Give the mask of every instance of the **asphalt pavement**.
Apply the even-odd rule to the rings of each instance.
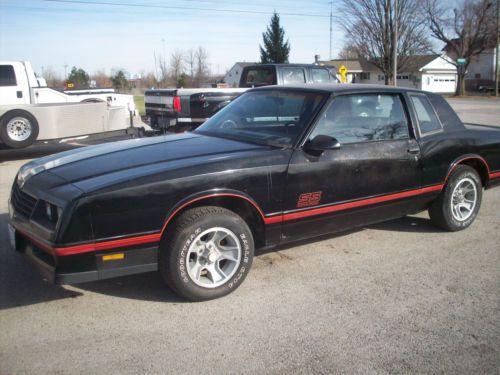
[[[38,145],[0,163],[0,374],[103,374],[232,373],[255,374],[310,373],[329,374],[333,373],[362,374],[374,373],[499,374],[500,364],[500,187],[485,192],[480,213],[472,227],[457,233],[444,232],[432,226],[426,213],[259,254],[247,279],[237,291],[221,299],[200,303],[187,303],[174,296],[163,283],[157,272],[71,286],[55,286],[43,281],[24,260],[9,247],[7,236],[7,199],[16,170],[30,158],[59,150]],[[81,147],[76,144],[58,147]]]

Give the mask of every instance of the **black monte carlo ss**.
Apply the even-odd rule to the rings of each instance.
[[[249,272],[255,248],[268,247],[400,217],[428,209],[432,223],[453,232],[468,227],[479,213],[483,189],[500,184],[500,129],[486,126],[464,125],[441,96],[416,90],[366,85],[304,85],[256,88],[243,94],[193,132],[112,143],[74,150],[32,161],[21,168],[14,183],[9,204],[11,241],[15,249],[34,262],[47,278],[57,283],[76,283],[157,270],[176,293],[190,300],[204,300],[222,296],[237,288]]]

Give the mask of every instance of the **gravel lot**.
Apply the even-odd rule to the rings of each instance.
[[[500,364],[500,188],[486,191],[479,217],[470,229],[456,233],[447,233],[436,229],[430,224],[426,213],[259,255],[247,279],[236,292],[222,299],[203,303],[185,303],[170,293],[156,273],[152,273],[78,285],[59,287],[44,282],[23,259],[9,248],[6,229],[8,193],[16,171],[26,160],[8,160],[0,163],[0,374],[71,374],[260,373],[397,373],[499,374]],[[38,146],[9,159],[31,158],[59,150],[58,146]]]

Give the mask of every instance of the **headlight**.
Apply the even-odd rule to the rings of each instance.
[[[46,228],[50,230],[54,230],[62,214],[62,209],[48,202],[41,200],[39,200],[36,207],[32,217],[32,220]]]

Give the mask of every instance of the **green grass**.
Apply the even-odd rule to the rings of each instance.
[[[145,115],[145,111],[144,96],[142,95],[135,95],[134,98],[135,105],[137,110],[138,110],[140,116],[144,116]]]

